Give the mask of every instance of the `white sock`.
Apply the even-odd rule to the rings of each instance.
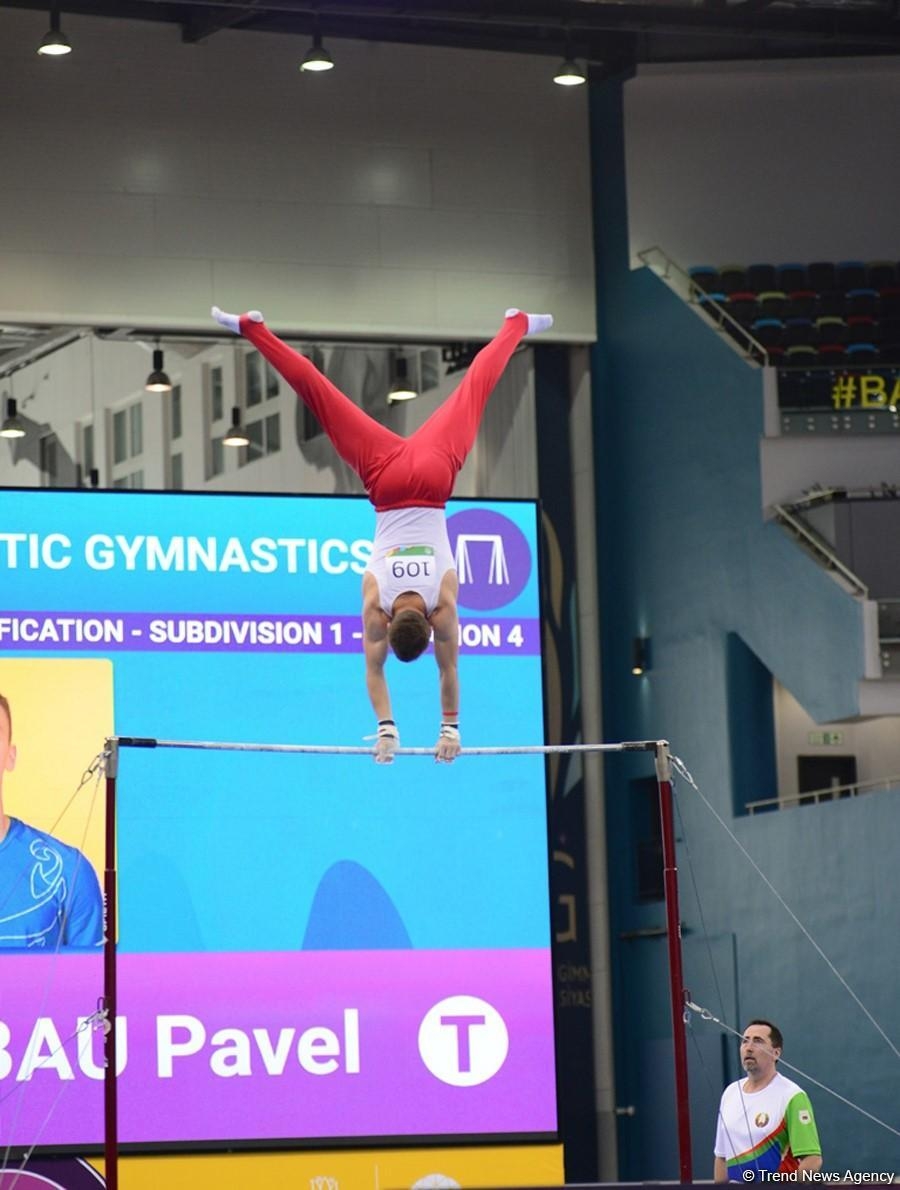
[[[553,326],[553,317],[549,314],[537,314],[525,313],[528,320],[528,327],[527,334],[535,334],[548,329]],[[506,317],[512,317],[523,312],[516,308],[512,308],[506,311]]]
[[[211,311],[212,317],[219,323],[236,334],[240,334],[240,316],[222,311],[218,306],[212,306]],[[263,322],[263,316],[259,311],[255,310],[249,312],[247,317],[256,322]]]

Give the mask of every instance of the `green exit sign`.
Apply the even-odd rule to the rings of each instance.
[[[843,733],[839,731],[808,732],[808,745],[841,745],[843,742]]]

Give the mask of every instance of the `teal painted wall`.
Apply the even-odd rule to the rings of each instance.
[[[678,786],[680,877],[687,985],[699,1001],[740,1029],[749,1013],[777,1021],[786,1036],[785,1059],[899,1129],[900,1033],[900,804],[891,793],[756,816],[735,818],[736,757],[752,765],[754,749],[733,736],[741,727],[741,705],[728,697],[728,637],[734,632],[819,722],[855,714],[863,661],[859,607],[776,527],[762,521],[758,451],[763,422],[761,379],[647,269],[628,271],[621,82],[591,84],[599,338],[593,362],[605,740],[669,739],[728,830],[683,782]],[[618,1102],[638,1109],[620,1123],[621,1178],[677,1177],[669,1020],[661,904],[636,901],[628,789],[632,778],[653,774],[645,756],[610,756],[607,766]],[[797,1075],[812,1095],[829,1170],[900,1169],[900,1140]],[[716,1103],[724,1082],[739,1075],[735,1042],[723,1044],[718,1027],[695,1019],[689,1031],[696,1178],[711,1176]],[[892,1040],[884,1039],[727,834],[733,832]],[[630,676],[630,641],[640,634],[652,639],[652,670],[641,679]],[[771,771],[771,740],[760,739],[759,778]]]

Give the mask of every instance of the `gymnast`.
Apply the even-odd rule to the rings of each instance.
[[[441,723],[434,751],[436,762],[451,763],[460,752],[458,658],[458,580],[448,535],[444,509],[457,475],[474,443],[487,400],[522,337],[550,328],[553,317],[508,310],[498,335],[477,353],[459,386],[408,439],[379,424],[339,390],[305,357],[292,349],[267,328],[259,311],[233,316],[213,306],[212,315],[223,326],[247,339],[278,371],[313,412],[341,458],[357,472],[377,513],[373,551],[363,578],[362,611],[367,691],[378,722],[373,756],[378,763],[391,763],[400,743],[384,669],[389,646],[400,661],[415,661],[426,649],[432,637],[439,676]]]

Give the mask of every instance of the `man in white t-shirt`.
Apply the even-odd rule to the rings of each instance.
[[[798,1085],[778,1072],[776,1064],[782,1053],[783,1036],[776,1026],[765,1020],[753,1020],[745,1030],[740,1044],[741,1062],[747,1077],[731,1084],[725,1089],[720,1102],[715,1145],[714,1181],[752,1182],[776,1171],[799,1177],[802,1171],[815,1172],[822,1168],[821,1149],[811,1105],[807,1095]]]
[[[459,718],[457,576],[447,534],[444,506],[452,494],[455,479],[474,443],[486,402],[522,337],[550,328],[553,317],[509,309],[498,335],[478,352],[458,387],[412,436],[404,438],[376,421],[340,391],[306,358],[283,342],[266,327],[258,310],[238,316],[213,307],[212,316],[222,325],[246,338],[282,375],[318,419],[342,459],[358,473],[377,514],[373,553],[363,581],[363,628],[367,691],[378,721],[374,755],[378,763],[390,763],[400,743],[384,671],[389,646],[400,661],[413,661],[425,651],[432,637],[440,684],[441,724],[434,757],[440,762],[451,762],[460,752]]]

